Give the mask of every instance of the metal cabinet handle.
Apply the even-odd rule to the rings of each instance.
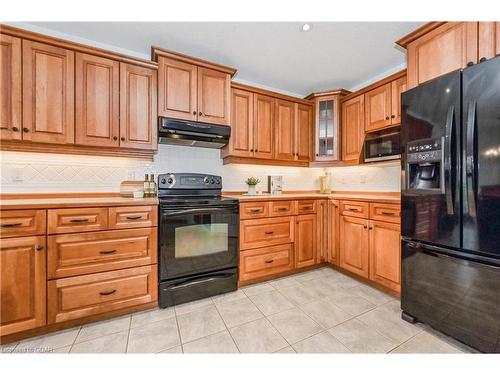
[[[270,259],[272,260],[267,260],[264,262],[269,264],[274,262],[274,259]]]
[[[383,211],[381,211],[381,214],[389,216],[394,216],[395,214],[395,212]]]
[[[36,251],[40,251],[44,249],[44,246],[40,245],[36,245],[35,248]]]
[[[121,137],[120,139],[121,141],[125,141],[127,139],[125,137]]]
[[[103,255],[107,255],[112,254],[117,252],[117,250],[115,249],[111,250],[102,250],[98,252]]]
[[[349,211],[359,212],[359,209],[357,208],[348,208]]]
[[[277,208],[277,211],[286,211],[289,209],[286,207],[281,207]]]
[[[250,212],[257,213],[257,212],[261,212],[263,210],[260,208],[256,208],[258,209],[250,209]]]
[[[266,231],[265,234],[270,235],[274,233],[274,231]]]
[[[22,223],[7,223],[3,224],[0,224],[1,229],[2,228],[6,228],[17,227],[22,225]]]
[[[366,229],[367,227],[367,225],[362,226]]]
[[[313,208],[314,207],[310,206],[302,206],[302,208],[300,209],[309,210]]]
[[[107,296],[115,293],[116,291],[116,289],[112,289],[114,290],[100,292],[99,294],[103,296]]]
[[[196,115],[197,112],[195,111],[193,111],[193,115]]]
[[[12,126],[12,131],[16,132],[19,131],[19,128],[14,126],[13,128]]]
[[[127,216],[126,219],[131,220],[136,220],[142,218],[142,216],[140,215],[138,216]]]
[[[395,115],[391,115],[391,118],[395,118],[396,116]]]
[[[87,218],[85,219],[71,219],[70,222],[73,223],[84,223],[89,221],[89,219]]]

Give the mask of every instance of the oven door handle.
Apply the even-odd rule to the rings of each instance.
[[[225,279],[230,278],[234,276],[234,274],[224,273],[223,274],[219,274],[213,275],[207,278],[206,276],[197,277],[197,278],[190,279],[186,282],[182,282],[177,284],[173,284],[175,285],[168,288],[171,290],[181,289],[183,288],[190,287],[208,282],[214,281],[220,279]]]
[[[161,213],[164,216],[172,216],[185,215],[206,212],[210,213],[211,212],[230,211],[234,211],[234,207],[228,206],[219,206],[215,207],[207,207],[203,208],[187,209],[183,209],[172,211],[166,210]]]

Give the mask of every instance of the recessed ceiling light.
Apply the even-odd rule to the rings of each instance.
[[[307,23],[306,23],[301,26],[301,30],[304,32],[310,31],[311,27],[311,25]]]

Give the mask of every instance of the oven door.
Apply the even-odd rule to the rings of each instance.
[[[239,222],[238,205],[224,205],[216,206],[175,208],[165,205],[169,208],[160,207],[159,251],[160,263],[160,280],[164,280],[211,271],[215,271],[237,266],[239,249]]]
[[[400,145],[399,132],[383,135],[367,135],[364,145],[364,162],[370,162],[397,159],[401,158],[400,157]]]

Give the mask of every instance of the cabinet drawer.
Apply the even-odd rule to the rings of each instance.
[[[240,219],[259,218],[264,218],[269,216],[269,202],[245,202],[240,204]]]
[[[152,264],[157,262],[157,228],[145,228],[143,229],[135,229],[115,231],[105,231],[93,233],[66,234],[49,236],[48,243],[49,248],[48,255],[48,275],[49,279],[87,274],[92,273]]]
[[[157,266],[155,265],[94,274],[48,281],[48,324],[71,320],[137,305],[157,301]]]
[[[109,210],[108,221],[110,229],[133,228],[148,227],[157,226],[157,206],[132,206],[130,207],[110,207]]]
[[[251,250],[242,251],[240,254],[240,281],[246,281],[283,272],[293,269],[294,260],[293,259],[293,244],[284,244],[286,245],[281,245]]]
[[[273,201],[271,202],[270,203],[270,216],[284,216],[295,215],[297,212],[297,201]]]
[[[8,210],[6,211],[0,211],[0,238],[22,236],[45,235],[46,229],[46,210]]]
[[[298,203],[298,214],[307,214],[316,213],[316,201],[314,200],[299,200]]]
[[[48,234],[59,233],[69,233],[100,230],[107,229],[108,219],[108,208],[80,208],[76,209],[54,209],[48,210]]]
[[[294,217],[289,216],[287,217],[281,217],[261,219],[246,220],[240,221],[240,250],[290,243],[294,242]]]
[[[345,201],[341,201],[340,207],[340,211],[341,215],[362,218],[369,218],[369,203],[367,202]]]
[[[377,220],[389,222],[394,223],[400,223],[400,205],[394,204],[374,203],[370,203],[370,218],[373,220]]]

